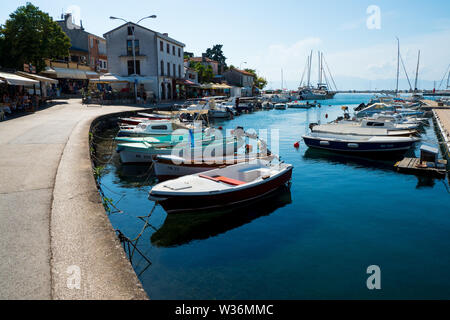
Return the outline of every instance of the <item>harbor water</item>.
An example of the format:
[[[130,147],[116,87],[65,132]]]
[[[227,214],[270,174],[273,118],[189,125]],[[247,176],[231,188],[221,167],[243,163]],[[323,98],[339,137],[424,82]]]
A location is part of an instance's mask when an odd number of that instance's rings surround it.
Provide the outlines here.
[[[401,174],[394,171],[395,159],[374,160],[308,149],[302,141],[299,149],[294,149],[294,143],[301,140],[301,136],[309,131],[308,123],[332,121],[343,114],[340,106],[347,105],[351,110],[363,102],[368,102],[372,96],[360,94],[339,94],[332,100],[323,101],[321,108],[260,111],[239,116],[230,121],[218,121],[214,125],[232,129],[240,125],[247,129],[267,129],[270,137],[271,128],[279,131],[279,153],[283,161],[294,165],[291,187],[282,189],[268,197],[240,208],[213,212],[169,215],[159,206],[154,209],[145,228],[145,221],[155,205],[148,198],[148,191],[158,181],[148,174],[148,165],[122,165],[110,141],[104,140],[101,146],[104,158],[113,157],[103,171],[100,180],[103,193],[114,205],[109,214],[112,225],[130,239],[140,236],[132,257],[132,264],[148,295],[152,299],[450,299],[450,193],[447,180],[438,180]],[[381,273],[381,290],[368,290],[366,283],[368,277],[367,268],[372,265],[380,266]],[[431,118],[430,125],[422,135],[425,142],[438,145]]]

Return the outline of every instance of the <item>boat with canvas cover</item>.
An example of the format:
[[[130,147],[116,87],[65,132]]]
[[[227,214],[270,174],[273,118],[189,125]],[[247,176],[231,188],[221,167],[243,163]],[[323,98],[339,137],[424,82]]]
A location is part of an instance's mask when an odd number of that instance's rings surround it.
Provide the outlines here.
[[[303,140],[308,147],[341,152],[361,153],[392,152],[403,152],[411,148],[416,142],[420,141],[420,138],[414,137],[401,137],[379,136],[366,136],[344,135],[337,135],[322,133],[311,133],[311,134],[303,136]]]
[[[236,205],[265,196],[285,185],[289,183],[291,179],[293,166],[289,164],[281,163],[273,163],[268,161],[258,160],[251,163],[242,163],[201,173],[186,176],[160,183],[154,186],[149,193],[149,199],[158,202],[169,213],[178,213],[192,211],[208,210]]]
[[[311,131],[315,133],[323,133],[341,135],[351,135],[374,136],[409,136],[417,133],[416,129],[411,129],[406,125],[398,125],[389,121],[381,121],[368,119],[364,119],[361,121],[345,121],[320,125],[310,124]]]

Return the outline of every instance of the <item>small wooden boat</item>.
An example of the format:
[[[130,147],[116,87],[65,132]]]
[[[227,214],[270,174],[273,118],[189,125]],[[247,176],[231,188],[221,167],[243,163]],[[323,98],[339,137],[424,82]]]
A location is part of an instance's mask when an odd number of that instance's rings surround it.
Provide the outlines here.
[[[149,194],[149,199],[157,202],[169,213],[176,213],[190,211],[206,210],[225,207],[239,204],[265,196],[290,182],[292,173],[293,166],[289,164],[281,163],[274,164],[267,161],[258,160],[253,163],[243,163],[208,171],[171,180],[158,184],[152,188]]]

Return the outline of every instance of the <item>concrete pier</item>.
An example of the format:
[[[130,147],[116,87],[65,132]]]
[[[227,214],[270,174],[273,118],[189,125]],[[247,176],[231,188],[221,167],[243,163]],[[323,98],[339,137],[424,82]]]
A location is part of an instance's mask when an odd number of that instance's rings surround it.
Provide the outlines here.
[[[437,122],[437,126],[440,132],[441,136],[443,140],[443,145],[447,159],[450,159],[450,109],[434,109],[433,111],[433,115],[436,122]]]
[[[60,101],[54,106],[25,116],[0,123],[0,242],[0,299],[148,299],[125,254],[105,213],[96,188],[89,156],[88,140],[90,123],[98,116],[121,111],[131,111],[139,108],[118,106],[82,106],[80,99]]]

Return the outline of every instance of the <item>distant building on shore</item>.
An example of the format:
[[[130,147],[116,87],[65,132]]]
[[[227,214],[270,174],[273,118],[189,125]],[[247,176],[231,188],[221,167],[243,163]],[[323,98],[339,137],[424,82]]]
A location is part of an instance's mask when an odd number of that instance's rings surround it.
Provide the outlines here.
[[[231,68],[224,72],[223,76],[230,85],[240,87],[242,88],[242,96],[251,96],[253,91],[254,83],[255,79],[253,74],[246,71],[234,68]]]
[[[190,62],[195,62],[200,63],[204,66],[206,67],[211,66],[214,76],[218,75],[219,73],[219,63],[216,61],[206,57],[204,53],[202,56],[203,57],[192,57],[185,60],[188,64],[188,67]]]
[[[106,41],[107,55],[110,73],[124,77],[130,76],[134,74],[133,43],[133,32],[135,36],[135,42],[136,74],[146,79],[143,82],[146,91],[151,91],[158,100],[169,100],[178,98],[180,91],[180,86],[183,85],[185,76],[184,61],[184,44],[172,38],[166,33],[160,33],[130,22],[122,25],[104,34]]]

